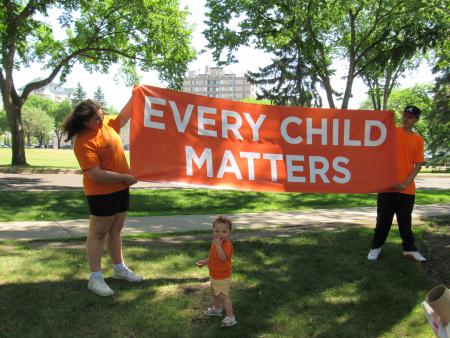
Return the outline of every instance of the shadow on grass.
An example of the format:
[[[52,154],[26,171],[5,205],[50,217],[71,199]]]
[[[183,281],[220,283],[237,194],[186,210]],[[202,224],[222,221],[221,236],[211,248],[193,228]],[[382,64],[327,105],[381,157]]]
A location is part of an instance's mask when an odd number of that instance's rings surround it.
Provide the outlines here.
[[[297,193],[269,193],[225,190],[191,189],[167,189],[163,190],[131,190],[131,208],[128,216],[174,215],[238,213],[249,212],[280,211],[304,210],[319,208],[345,208],[375,206],[377,196],[364,194],[319,194]],[[61,220],[82,218],[86,219],[88,215],[88,208],[81,188],[68,191],[28,191],[3,191],[0,195],[0,221],[41,220]],[[416,204],[422,204],[449,203],[448,190],[425,190],[416,197]],[[14,216],[10,210],[15,210]]]
[[[37,189],[40,191],[50,191],[73,190],[80,190],[80,188],[67,185],[68,186],[60,185],[42,185],[43,179],[35,178],[29,178],[23,175],[19,177],[3,177],[0,181],[0,191],[11,191],[32,190]]]
[[[16,253],[23,255],[21,269],[0,272],[1,332],[7,336],[34,337],[53,336],[96,337],[259,337],[267,335],[281,337],[379,337],[384,335],[420,337],[428,326],[421,312],[414,311],[432,285],[419,264],[402,259],[398,234],[391,235],[389,243],[384,246],[382,260],[368,263],[366,256],[372,230],[360,228],[337,232],[316,232],[278,238],[242,238],[235,241],[234,273],[232,296],[238,325],[228,329],[220,329],[220,318],[204,318],[202,312],[209,303],[207,270],[195,268],[195,261],[207,255],[209,243],[195,240],[155,247],[131,241],[125,242],[125,255],[130,266],[144,275],[146,279],[143,283],[135,284],[107,279],[116,293],[115,297],[101,298],[86,292],[86,280],[79,280],[81,274],[86,273],[83,249],[34,248],[22,243]],[[54,271],[58,282],[51,275],[45,280],[46,267]],[[20,273],[27,277],[14,281],[14,275]],[[2,269],[8,261],[2,255],[0,262]]]

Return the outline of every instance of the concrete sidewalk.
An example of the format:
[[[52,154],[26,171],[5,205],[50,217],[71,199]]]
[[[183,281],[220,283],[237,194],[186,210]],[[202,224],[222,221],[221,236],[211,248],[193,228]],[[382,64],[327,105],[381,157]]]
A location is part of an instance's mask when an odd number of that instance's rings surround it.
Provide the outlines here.
[[[333,230],[351,226],[374,226],[376,215],[376,207],[361,207],[345,209],[318,209],[307,211],[254,213],[229,215],[237,229],[259,229],[264,228],[287,227],[329,229]],[[0,241],[11,240],[53,239],[64,238],[73,238],[87,236],[88,220],[68,220],[66,221],[42,221],[0,222]],[[123,231],[124,235],[148,233],[176,232],[198,230],[210,230],[212,221],[216,215],[177,215],[175,216],[136,217],[128,217]],[[435,216],[450,215],[450,204],[436,204],[434,205],[416,205],[413,214],[413,221],[415,225],[428,217]]]

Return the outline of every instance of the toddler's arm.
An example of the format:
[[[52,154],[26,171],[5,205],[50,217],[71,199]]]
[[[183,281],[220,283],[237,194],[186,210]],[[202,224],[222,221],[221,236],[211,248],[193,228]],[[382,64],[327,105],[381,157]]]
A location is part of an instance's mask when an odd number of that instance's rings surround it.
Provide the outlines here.
[[[216,245],[215,245],[217,253],[221,261],[224,261],[228,259],[228,257],[226,253],[224,251],[222,247],[222,244],[223,240],[217,239],[214,240],[214,241]]]
[[[209,259],[210,258],[206,258],[201,260],[200,260],[196,262],[196,265],[201,268],[202,267],[208,265]]]

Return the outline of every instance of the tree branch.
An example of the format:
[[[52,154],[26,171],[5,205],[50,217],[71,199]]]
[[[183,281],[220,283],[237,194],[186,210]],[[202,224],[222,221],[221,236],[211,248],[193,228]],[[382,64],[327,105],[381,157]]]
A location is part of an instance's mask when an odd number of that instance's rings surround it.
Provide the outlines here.
[[[116,54],[129,59],[133,59],[139,61],[149,61],[144,58],[139,58],[133,55],[129,55],[122,51],[110,48],[84,48],[79,50],[78,50],[62,59],[55,67],[54,69],[48,77],[42,80],[30,83],[26,85],[22,94],[19,98],[25,101],[26,99],[32,91],[45,86],[52,82],[62,68],[67,65],[73,59],[79,56],[83,56],[89,58],[96,59],[87,53],[90,52],[106,52]]]
[[[66,65],[68,65],[69,61],[73,59],[84,52],[84,48],[79,50],[67,56],[56,65],[54,69],[47,78],[39,81],[28,83],[25,87],[20,98],[25,101],[26,99],[32,91],[38,89],[47,85],[53,81],[53,80],[62,68]]]

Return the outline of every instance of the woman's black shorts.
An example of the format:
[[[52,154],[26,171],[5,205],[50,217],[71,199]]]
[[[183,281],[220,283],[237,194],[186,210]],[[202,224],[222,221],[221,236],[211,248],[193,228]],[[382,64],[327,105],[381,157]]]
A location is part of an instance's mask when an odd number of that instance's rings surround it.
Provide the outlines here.
[[[92,195],[86,196],[89,209],[91,215],[98,216],[111,216],[116,214],[120,212],[128,211],[130,206],[129,187],[127,189],[109,194],[97,195]]]

